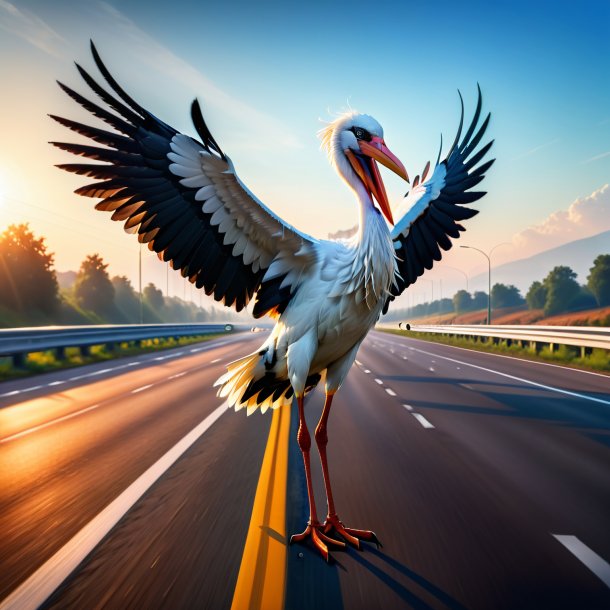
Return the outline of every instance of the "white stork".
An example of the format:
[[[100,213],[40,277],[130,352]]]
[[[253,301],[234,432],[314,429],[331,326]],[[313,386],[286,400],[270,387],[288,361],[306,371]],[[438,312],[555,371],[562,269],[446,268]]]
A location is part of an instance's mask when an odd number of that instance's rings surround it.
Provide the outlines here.
[[[261,349],[228,365],[226,373],[216,382],[221,396],[237,409],[246,408],[248,414],[289,404],[296,396],[300,423],[297,438],[304,462],[311,516],[304,532],[292,537],[291,542],[310,539],[328,561],[330,548],[345,546],[345,541],[359,548],[360,540],[379,542],[374,532],[345,527],[335,511],[326,457],[327,422],[334,393],[341,387],[363,340],[390,302],[436,262],[464,228],[456,222],[474,216],[478,211],[464,207],[486,193],[467,191],[481,181],[494,160],[478,165],[492,145],[491,141],[474,153],[486,130],[489,114],[480,126],[481,92],[471,125],[460,142],[464,111],[455,141],[445,159],[430,172],[428,162],[420,180],[416,177],[402,207],[406,212],[395,225],[377,161],[408,181],[405,167],[386,147],[382,126],[370,116],[350,111],[321,130],[322,145],[335,169],[353,191],[359,206],[359,231],[349,242],[312,239],[281,220],[242,184],[231,162],[211,135],[195,99],[190,112],[201,141],[176,131],[135,102],[118,84],[102,62],[92,42],[91,48],[95,63],[113,92],[104,89],[77,63],[77,68],[85,81],[104,103],[101,107],[59,82],[61,88],[77,102],[114,129],[104,130],[52,115],[57,122],[103,146],[52,142],[59,148],[101,163],[63,164],[59,168],[93,178],[95,182],[77,189],[77,194],[100,199],[95,208],[109,212],[165,261],[207,294],[240,312],[254,296],[253,316],[271,315],[278,321]],[[316,386],[325,372],[326,401],[315,434],[326,487],[328,514],[323,524],[318,518],[310,476],[310,437],[304,417],[304,395]]]

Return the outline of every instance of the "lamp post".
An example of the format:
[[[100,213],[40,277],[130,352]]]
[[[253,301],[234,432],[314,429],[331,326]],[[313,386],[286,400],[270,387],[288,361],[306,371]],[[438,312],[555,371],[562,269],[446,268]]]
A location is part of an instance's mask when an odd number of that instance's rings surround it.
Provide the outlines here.
[[[491,264],[490,257],[483,251],[477,248],[469,246],[461,245],[460,248],[472,249],[479,252],[484,255],[488,262],[488,304],[487,321],[487,325],[490,325],[491,321]]]
[[[488,305],[487,324],[490,325],[491,323],[491,259],[491,255],[496,248],[505,245],[512,245],[507,242],[503,242],[496,245],[490,250],[489,255],[483,251],[477,248],[470,246],[462,245],[459,247],[463,248],[476,250],[485,256],[488,262]]]
[[[450,269],[454,271],[456,271],[460,273],[465,277],[466,283],[466,292],[469,292],[469,279],[467,274],[462,270],[461,269],[446,265],[443,265],[442,269]]]

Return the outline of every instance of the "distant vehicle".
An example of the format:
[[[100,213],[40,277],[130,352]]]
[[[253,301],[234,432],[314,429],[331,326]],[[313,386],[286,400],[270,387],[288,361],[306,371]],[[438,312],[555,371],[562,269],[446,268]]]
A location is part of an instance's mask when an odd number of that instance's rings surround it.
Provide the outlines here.
[[[405,323],[405,328],[408,332],[411,328],[409,323]],[[400,321],[398,325],[401,330],[402,328],[402,324]]]

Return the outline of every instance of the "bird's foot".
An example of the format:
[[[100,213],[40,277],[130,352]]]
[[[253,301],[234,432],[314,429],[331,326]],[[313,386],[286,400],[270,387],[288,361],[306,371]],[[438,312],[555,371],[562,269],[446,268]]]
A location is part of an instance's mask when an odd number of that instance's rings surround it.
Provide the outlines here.
[[[379,549],[382,545],[375,533],[371,531],[345,527],[336,514],[329,515],[327,517],[323,527],[324,534],[337,534],[343,538],[348,543],[360,550],[360,541],[373,542]]]
[[[309,522],[306,528],[302,533],[292,535],[290,539],[290,544],[303,542],[308,539],[311,539],[314,545],[322,555],[328,563],[330,558],[329,551],[329,546],[336,549],[345,548],[345,543],[327,536],[324,530],[324,526],[318,522]]]

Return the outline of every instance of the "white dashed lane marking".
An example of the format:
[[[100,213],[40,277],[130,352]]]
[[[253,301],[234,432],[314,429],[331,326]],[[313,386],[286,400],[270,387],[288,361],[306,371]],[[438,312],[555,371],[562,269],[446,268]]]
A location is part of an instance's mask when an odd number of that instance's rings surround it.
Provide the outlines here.
[[[168,378],[169,380],[178,378],[185,375],[186,373],[186,371],[185,371],[169,376]]]
[[[366,374],[370,374],[372,372],[368,369],[364,369],[364,373]]]
[[[223,359],[221,358],[217,358],[213,360],[209,363],[212,364],[217,363],[221,361]]]
[[[387,394],[393,397],[396,397],[397,395],[392,389],[388,388],[385,389],[385,390]]]
[[[149,384],[138,388],[131,391],[132,394],[138,393],[146,390],[152,387],[153,387],[154,384]]]
[[[383,381],[381,379],[375,378],[375,380],[374,380],[377,384],[382,385],[383,385]]]
[[[610,564],[582,542],[576,536],[570,535],[552,535],[557,540],[599,578],[606,586],[610,587]]]
[[[409,405],[405,404],[402,405],[402,406],[409,411],[412,411],[413,409],[413,407]]]
[[[429,429],[434,428],[434,425],[429,422],[424,416],[418,413],[412,413],[413,417],[425,428]]]

